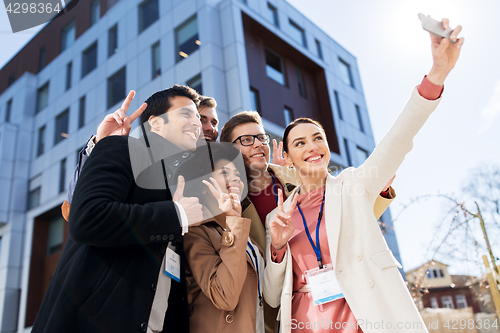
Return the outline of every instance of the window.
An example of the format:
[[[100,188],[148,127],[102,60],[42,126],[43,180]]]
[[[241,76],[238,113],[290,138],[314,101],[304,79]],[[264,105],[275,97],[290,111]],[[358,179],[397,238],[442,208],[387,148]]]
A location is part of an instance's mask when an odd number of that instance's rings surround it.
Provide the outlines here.
[[[82,57],[82,78],[84,77],[93,70],[97,67],[97,41],[96,41],[84,51],[83,50]]]
[[[11,99],[7,102],[6,106],[5,121],[6,122],[10,122],[11,115],[12,103],[12,99]]]
[[[99,0],[95,0],[92,2],[91,9],[91,20],[90,24],[91,26],[97,22],[99,20],[100,16],[100,4]]]
[[[352,87],[354,87],[351,71],[350,65],[340,58],[339,57],[340,69],[340,77],[344,83]]]
[[[37,113],[43,109],[48,105],[48,104],[49,82],[45,84],[37,90],[37,98],[36,111]]]
[[[369,156],[369,152],[364,149],[358,146],[357,147],[356,151],[357,155],[358,165],[361,165]]]
[[[56,144],[68,137],[68,129],[69,113],[69,109],[66,109],[66,110],[62,112],[56,117],[55,122],[56,120],[54,144]]]
[[[344,138],[344,142],[346,153],[347,161],[349,166],[352,166],[353,165],[352,160],[350,154],[348,141],[345,139]]]
[[[37,153],[37,157],[43,154],[44,153],[45,143],[45,133],[46,129],[45,125],[41,127],[40,127],[38,131],[38,140]]]
[[[355,105],[356,112],[358,120],[359,127],[360,131],[364,133],[365,132],[363,123],[362,118],[361,111],[358,105]]]
[[[66,84],[65,89],[68,90],[71,88],[72,74],[72,62],[69,62],[66,67]]]
[[[75,21],[73,20],[67,25],[63,28],[61,36],[61,52],[62,52],[70,46],[74,42],[75,38]]]
[[[125,92],[126,86],[126,74],[125,67],[124,67],[118,71],[110,77],[108,78],[107,83],[107,108],[109,108],[116,104],[120,101],[125,98],[126,90]]]
[[[54,254],[62,250],[63,237],[64,221],[63,217],[60,214],[59,216],[53,217],[49,220],[48,234],[47,245],[47,256]]]
[[[299,93],[301,97],[306,98],[306,90],[303,77],[302,71],[298,66],[296,69],[297,74],[298,84]]]
[[[443,296],[442,298],[441,296],[442,305],[443,303],[443,308],[447,308],[454,309],[453,300],[451,296]]]
[[[457,295],[455,296],[457,307],[458,309],[463,308],[467,308],[468,306],[467,301],[465,295]]]
[[[307,43],[306,39],[305,32],[299,25],[290,19],[289,21],[291,29],[290,30],[290,34],[292,38],[293,39],[298,43],[302,45],[307,48]]]
[[[62,160],[61,159],[60,166],[59,185],[59,193],[60,193],[64,192],[65,188],[66,180],[66,158]]]
[[[426,273],[428,279],[429,277],[429,279],[432,278],[432,276],[430,271],[429,269]]]
[[[260,106],[259,94],[258,90],[254,89],[255,88],[250,87],[250,94],[251,110],[253,110],[259,112],[259,114],[261,113]]]
[[[431,308],[439,308],[438,302],[436,297],[432,297],[430,298]]]
[[[439,269],[440,277],[444,277],[445,275],[444,276],[444,271],[441,269]]]
[[[184,59],[189,57],[189,55],[199,49],[199,45],[201,45],[198,34],[198,30],[197,17],[193,16],[175,29],[176,51],[176,61],[178,62]]]
[[[266,59],[266,72],[267,76],[281,85],[285,85],[285,77],[284,72],[283,61],[282,57],[267,48],[265,51]]]
[[[113,27],[108,30],[108,57],[110,57],[115,54],[118,50],[118,36],[117,25],[116,23]]]
[[[342,112],[341,108],[340,99],[337,91],[334,91],[335,100],[337,109],[338,111],[339,117],[342,121],[343,119]]]
[[[40,186],[36,188],[28,192],[28,209],[30,209],[34,208],[40,204],[41,187]]]
[[[317,52],[318,57],[323,60],[323,55],[322,51],[321,42],[317,39],[315,39],[315,41]]]
[[[202,95],[202,83],[201,74],[199,74],[197,75],[186,82],[186,85],[194,89],[201,95]]]
[[[44,46],[40,49],[39,58],[39,71],[41,71],[45,66],[46,50],[45,46]]]
[[[139,6],[139,34],[143,31],[156,21],[159,19],[159,7],[158,0],[144,0]]]
[[[151,48],[152,56],[152,79],[154,79],[159,76],[161,75],[161,56],[160,43],[158,40],[158,42],[154,44]]]
[[[284,109],[284,115],[285,125],[287,125],[289,124],[295,119],[293,114],[293,110],[290,108],[285,106]]]
[[[8,82],[8,86],[10,86],[15,82],[16,78],[15,79],[15,74],[13,74],[9,77]]]
[[[272,5],[273,4],[268,3],[267,6],[267,11],[268,19],[277,27],[279,27],[279,23],[278,16],[277,8]]]
[[[82,128],[84,126],[85,122],[85,113],[86,101],[86,97],[84,96],[80,98],[79,103],[79,113],[78,124],[78,128]]]

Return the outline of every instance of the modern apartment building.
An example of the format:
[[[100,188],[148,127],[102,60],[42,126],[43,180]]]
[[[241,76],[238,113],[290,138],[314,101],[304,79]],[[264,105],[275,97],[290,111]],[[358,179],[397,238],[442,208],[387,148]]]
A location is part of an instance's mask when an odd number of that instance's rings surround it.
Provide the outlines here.
[[[74,9],[51,21],[0,70],[0,332],[29,332],[64,246],[68,233],[67,223],[62,220],[60,210],[77,157],[77,153],[95,131],[103,117],[117,109],[129,90],[134,89],[137,93],[130,109],[136,109],[151,93],[176,84],[186,84],[217,100],[220,123],[242,110],[257,110],[262,114],[266,130],[276,138],[281,137],[285,126],[292,119],[305,116],[317,119],[324,125],[332,153],[330,162],[333,167],[359,166],[375,146],[360,77],[355,57],[284,0],[79,0]],[[388,244],[399,261],[399,253],[389,211],[382,218]]]

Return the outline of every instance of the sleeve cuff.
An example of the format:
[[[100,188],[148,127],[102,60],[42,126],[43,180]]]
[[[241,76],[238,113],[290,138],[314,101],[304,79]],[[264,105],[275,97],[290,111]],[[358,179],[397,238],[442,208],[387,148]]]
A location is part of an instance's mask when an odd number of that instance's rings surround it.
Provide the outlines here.
[[[441,97],[442,93],[444,89],[444,86],[439,86],[432,83],[427,79],[427,74],[423,79],[418,89],[419,94],[424,98],[428,100],[435,100]]]
[[[283,260],[286,250],[287,247],[285,246],[280,250],[276,250],[272,244],[270,245],[271,253],[271,258],[274,263],[281,263]]]
[[[186,214],[182,206],[178,203],[174,201],[176,207],[178,212],[179,212],[182,229],[182,235],[183,235],[188,232],[188,219]]]

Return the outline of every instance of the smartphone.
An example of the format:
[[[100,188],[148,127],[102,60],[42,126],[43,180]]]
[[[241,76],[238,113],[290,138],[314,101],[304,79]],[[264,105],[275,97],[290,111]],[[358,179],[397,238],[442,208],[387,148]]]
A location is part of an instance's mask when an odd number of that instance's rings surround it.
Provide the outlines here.
[[[419,13],[418,16],[422,24],[422,28],[432,34],[438,37],[445,38],[449,39],[451,43],[456,43],[456,40],[454,41],[450,39],[450,37],[452,30],[451,28],[445,29],[443,27],[441,22],[423,14],[424,13]]]

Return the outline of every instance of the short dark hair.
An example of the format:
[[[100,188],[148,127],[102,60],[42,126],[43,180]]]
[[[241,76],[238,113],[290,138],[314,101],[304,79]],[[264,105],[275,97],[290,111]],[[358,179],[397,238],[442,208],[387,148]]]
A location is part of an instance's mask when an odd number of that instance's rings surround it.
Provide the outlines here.
[[[200,102],[198,108],[200,110],[205,107],[214,108],[218,107],[217,106],[216,100],[214,98],[206,96],[200,96]]]
[[[300,124],[312,124],[316,126],[322,130],[325,133],[323,126],[317,121],[310,118],[298,118],[294,120],[286,127],[286,128],[283,135],[283,150],[288,153],[288,137],[291,130],[295,127]]]
[[[242,124],[251,123],[255,123],[263,128],[262,120],[261,117],[257,111],[243,111],[230,118],[224,125],[221,130],[220,141],[223,142],[231,142],[232,133],[235,127]]]
[[[140,118],[141,122],[145,125],[146,129],[150,128],[148,120],[151,116],[159,116],[166,113],[170,109],[172,105],[170,99],[179,96],[190,98],[195,104],[197,108],[200,103],[200,95],[193,89],[187,86],[176,85],[170,87],[170,88],[156,92],[149,97],[144,103],[147,103],[147,107],[141,115]],[[167,122],[167,118],[165,118],[165,122]]]

